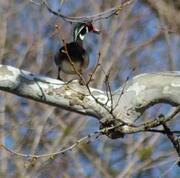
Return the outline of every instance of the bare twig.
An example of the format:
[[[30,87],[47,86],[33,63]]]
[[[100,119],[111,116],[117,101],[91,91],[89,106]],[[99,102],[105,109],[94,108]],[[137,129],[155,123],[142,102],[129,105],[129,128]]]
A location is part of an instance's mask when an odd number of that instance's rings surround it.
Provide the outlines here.
[[[64,2],[64,0],[61,0],[61,2],[59,4],[58,12],[60,12]]]
[[[64,154],[65,152],[70,151],[74,148],[78,146],[80,144],[84,142],[85,142],[92,137],[97,135],[101,133],[99,132],[95,132],[93,133],[83,137],[76,141],[70,146],[66,148],[60,150],[56,152],[45,154],[37,155],[39,154],[25,154],[15,151],[14,150],[9,148],[3,144],[0,145],[0,147],[4,149],[10,153],[12,155],[14,155],[27,158],[37,158],[35,159],[39,158],[48,157],[53,158],[58,155],[60,154]]]
[[[160,29],[155,35],[144,41],[142,43],[138,45],[139,44],[136,44],[126,49],[128,51],[128,55],[132,55],[130,54],[137,52],[138,50],[142,50],[142,48],[144,48],[156,41],[156,40],[160,38],[163,33],[164,32]]]
[[[103,73],[105,77],[105,85],[106,89],[105,87],[106,92],[107,100],[105,104],[106,106],[109,101],[110,101],[108,89],[106,83],[106,81],[107,75],[102,66],[103,65],[100,65],[101,69],[101,70]]]
[[[167,117],[166,118],[162,115],[161,115],[155,119],[155,120],[144,123],[139,125],[135,127],[130,127],[122,132],[124,132],[124,133],[128,134],[140,132],[148,131],[148,130],[161,125],[164,123],[165,123],[173,119],[180,111],[180,106],[177,106],[173,112]]]
[[[106,75],[105,80],[105,82],[107,89],[108,92],[110,97],[111,107],[110,111],[112,114],[113,110],[113,103],[112,92],[109,81],[110,72]]]
[[[122,89],[120,93],[119,97],[113,109],[114,110],[115,110],[119,103],[121,98],[124,93],[124,92],[126,85],[127,82],[132,74],[135,70],[135,68],[132,68],[129,75],[127,77],[122,87]]]
[[[144,131],[147,132],[152,132],[157,133],[166,134],[166,131],[164,130],[150,129]],[[172,130],[174,131],[170,131],[175,134],[180,134],[180,131],[176,130]]]
[[[93,77],[97,70],[100,65],[100,58],[101,54],[99,51],[97,63],[94,68],[93,70],[89,75],[89,80],[85,83],[89,84],[92,80],[93,82]]]
[[[31,2],[37,6],[42,6],[42,3],[35,2],[34,0],[30,0],[30,2]]]
[[[73,17],[68,16],[61,14],[63,13],[57,12],[51,9],[46,1],[47,0],[42,0],[41,3],[38,3],[32,0],[29,0],[33,3],[38,6],[42,6],[44,5],[50,13],[51,13],[56,16],[60,17],[65,21],[73,23],[89,21],[97,21],[109,18],[115,15],[118,15],[121,10],[125,7],[130,5],[130,4],[134,2],[134,0],[127,0],[123,3],[120,5],[116,7],[114,7],[103,12],[93,15],[89,16]]]
[[[180,158],[180,140],[170,129],[166,124],[166,123],[161,124],[163,125],[164,129],[165,132],[168,138],[169,138],[177,152]]]
[[[34,158],[36,159],[46,157],[54,158],[56,156],[60,154],[64,154],[65,152],[70,151],[77,146],[82,143],[90,143],[87,140],[95,136],[95,138],[99,138],[100,135],[109,133],[111,131],[120,126],[120,124],[118,125],[109,127],[100,129],[100,130],[90,134],[86,136],[81,138],[72,144],[72,145],[67,147],[67,148],[62,149],[59,151],[51,153],[38,155],[34,154],[25,154],[14,151],[14,150],[7,147],[3,144],[0,145],[0,147],[5,149],[7,151],[12,155],[14,155],[27,158]],[[155,132],[166,134],[173,144],[179,156],[180,154],[180,142],[178,138],[173,134],[175,133],[179,133],[180,131],[171,131],[164,122],[171,119],[180,111],[180,107],[177,107],[177,108],[170,116],[165,119],[164,117],[163,120],[159,121],[159,124],[162,124],[164,128],[164,130],[155,130],[150,128],[154,127],[156,126],[152,124],[148,126],[147,125],[142,129],[137,128],[137,130],[131,130],[133,131],[128,133],[131,133],[140,132],[144,131]],[[146,128],[150,127],[149,128],[149,129]],[[122,134],[124,134],[123,131]],[[128,132],[126,132],[127,135]],[[122,127],[122,122],[121,125]]]
[[[179,166],[180,158],[177,158],[175,162],[162,174],[161,175],[161,176],[157,178],[167,177],[166,174],[167,174],[178,164]]]

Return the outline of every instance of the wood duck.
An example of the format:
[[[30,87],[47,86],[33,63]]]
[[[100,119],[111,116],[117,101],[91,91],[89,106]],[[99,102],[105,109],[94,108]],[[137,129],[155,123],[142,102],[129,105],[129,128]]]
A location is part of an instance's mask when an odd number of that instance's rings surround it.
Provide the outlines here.
[[[76,70],[77,71],[81,74],[83,73],[81,72],[87,68],[89,63],[89,59],[86,51],[83,47],[83,40],[85,36],[88,32],[93,32],[98,34],[100,31],[94,27],[92,23],[88,22],[89,23],[77,23],[75,27],[74,26],[73,38],[73,42],[68,43],[64,46],[60,48],[58,52],[55,54],[54,58],[55,62],[58,67],[58,74],[57,79],[63,80],[60,77],[60,72],[62,71],[67,74],[76,74]],[[73,62],[73,66],[72,64]]]

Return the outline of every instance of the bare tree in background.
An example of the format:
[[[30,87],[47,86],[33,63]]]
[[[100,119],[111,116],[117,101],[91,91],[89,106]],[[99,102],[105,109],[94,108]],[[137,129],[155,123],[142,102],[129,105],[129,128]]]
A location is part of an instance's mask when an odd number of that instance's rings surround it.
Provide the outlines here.
[[[0,69],[0,89],[7,92],[1,92],[0,133],[1,142],[0,159],[0,177],[113,177],[155,177],[178,177],[179,168],[178,167],[180,151],[178,118],[180,109],[180,72],[172,72],[180,70],[180,54],[178,49],[180,45],[179,32],[179,8],[178,1],[169,1],[161,0],[157,2],[152,0],[144,1],[133,1],[123,8],[121,1],[105,1],[99,2],[92,0],[86,2],[76,1],[58,1],[50,2],[43,1],[37,2],[23,1],[17,2],[4,1],[0,2],[0,58],[1,62]],[[90,66],[85,77],[77,74],[76,78],[83,78],[84,85],[80,85],[77,80],[68,83],[56,80],[56,68],[53,63],[53,57],[61,42],[58,29],[59,29],[64,41],[70,41],[72,37],[72,22],[91,20],[101,28],[101,37],[87,36],[85,40],[85,47],[90,55]],[[66,81],[71,79],[64,75]]]

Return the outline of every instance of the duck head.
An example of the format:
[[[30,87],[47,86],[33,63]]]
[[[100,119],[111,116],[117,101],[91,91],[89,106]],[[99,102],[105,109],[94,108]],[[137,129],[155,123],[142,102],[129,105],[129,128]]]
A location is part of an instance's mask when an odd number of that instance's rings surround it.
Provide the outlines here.
[[[82,43],[82,42],[84,38],[87,33],[92,32],[98,34],[101,32],[97,29],[95,27],[91,22],[87,22],[85,23],[77,23],[75,27],[74,28],[74,32],[73,37],[74,35],[74,41],[77,42]]]

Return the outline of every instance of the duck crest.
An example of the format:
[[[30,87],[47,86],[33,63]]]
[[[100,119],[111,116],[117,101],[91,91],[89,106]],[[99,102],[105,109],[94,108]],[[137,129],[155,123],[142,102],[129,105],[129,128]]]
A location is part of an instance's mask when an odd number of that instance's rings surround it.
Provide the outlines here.
[[[84,23],[77,23],[75,27],[74,26],[73,38],[74,42],[77,42],[81,47],[82,45],[82,43],[86,34],[90,31],[89,30],[88,26]]]

